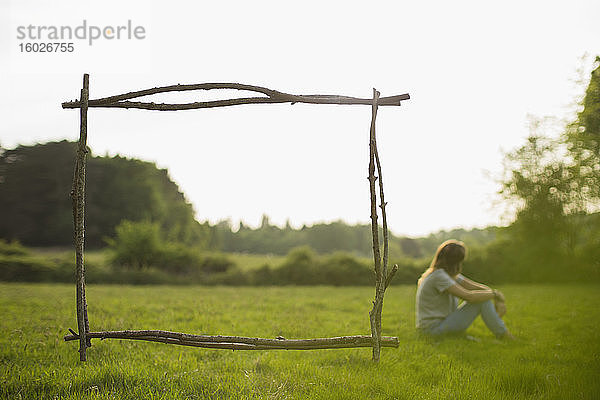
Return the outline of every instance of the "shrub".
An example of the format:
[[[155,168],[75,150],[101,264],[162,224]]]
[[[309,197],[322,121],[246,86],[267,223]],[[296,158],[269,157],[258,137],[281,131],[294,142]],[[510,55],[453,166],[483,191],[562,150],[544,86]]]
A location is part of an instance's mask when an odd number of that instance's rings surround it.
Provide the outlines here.
[[[374,273],[368,264],[360,261],[356,258],[346,253],[335,253],[321,260],[319,271],[323,283],[337,286],[344,285],[369,285],[374,284]]]
[[[49,280],[56,268],[56,264],[52,261],[48,261],[33,257],[28,256],[0,255],[0,280],[5,281],[40,281]]]
[[[159,224],[147,222],[135,222],[123,220],[116,229],[116,238],[107,240],[112,254],[111,261],[113,265],[127,267],[138,270],[154,268],[165,273],[172,273],[182,275],[192,276],[201,283],[206,281],[205,275],[224,273],[235,266],[234,262],[223,254],[215,253],[204,255],[197,249],[180,243],[166,242],[161,239]]]
[[[289,252],[281,266],[274,271],[274,277],[277,283],[284,284],[288,284],[307,285],[323,283],[319,278],[318,273],[317,258],[313,251],[310,247],[304,246],[293,249]]]
[[[276,279],[274,275],[273,270],[269,264],[265,264],[260,267],[256,269],[251,271],[249,275],[250,275],[249,280],[251,284],[259,286],[263,286],[276,284],[275,279]]]
[[[203,260],[198,251],[185,245],[177,243],[164,243],[157,251],[153,265],[162,270],[179,274],[188,274],[200,270],[203,264]]]
[[[366,285],[373,284],[374,280],[373,274],[368,264],[349,254],[340,252],[327,256],[318,256],[308,247],[299,247],[290,251],[281,265],[272,271],[267,265],[254,272],[253,284],[284,284],[307,285]]]
[[[200,265],[203,272],[208,273],[222,273],[227,272],[230,268],[235,267],[235,263],[230,259],[226,256],[222,254],[210,254],[205,256]]]
[[[218,284],[237,286],[245,286],[251,284],[251,277],[247,272],[242,270],[235,266],[233,266],[223,273],[216,274]]]
[[[14,242],[9,242],[3,239],[0,239],[0,255],[28,255],[29,251],[23,246],[18,242],[12,241]]]
[[[40,282],[74,282],[74,262],[70,262],[64,258],[58,259],[51,259],[30,255],[4,255],[0,254],[0,281]]]
[[[137,269],[141,269],[146,268],[156,263],[160,258],[161,254],[160,226],[156,223],[146,222],[135,222],[124,220],[116,227],[116,238],[106,240],[113,253],[112,261],[116,264]]]

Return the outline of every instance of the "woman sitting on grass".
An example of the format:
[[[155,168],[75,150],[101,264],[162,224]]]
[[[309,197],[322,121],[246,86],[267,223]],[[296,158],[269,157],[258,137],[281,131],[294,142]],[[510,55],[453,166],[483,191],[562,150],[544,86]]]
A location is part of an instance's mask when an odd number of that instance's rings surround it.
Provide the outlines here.
[[[416,324],[417,328],[427,333],[435,335],[446,333],[464,332],[480,313],[485,324],[497,338],[514,338],[509,332],[501,318],[506,312],[505,299],[502,293],[487,286],[473,281],[461,275],[462,265],[467,250],[462,242],[450,239],[439,246],[429,268],[424,272],[419,280],[416,298]],[[462,305],[458,308],[458,298],[464,299]]]

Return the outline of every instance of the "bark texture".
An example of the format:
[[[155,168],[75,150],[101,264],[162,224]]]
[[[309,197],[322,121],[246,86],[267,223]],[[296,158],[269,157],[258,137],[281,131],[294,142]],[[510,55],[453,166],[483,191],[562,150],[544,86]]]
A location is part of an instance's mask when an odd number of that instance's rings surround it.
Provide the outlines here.
[[[84,74],[80,98],[80,136],[77,149],[74,171],[73,187],[71,193],[73,206],[74,228],[74,242],[76,258],[76,298],[77,316],[80,344],[79,352],[81,361],[86,361],[86,350],[91,344],[85,335],[89,329],[89,323],[87,315],[87,306],[85,292],[84,239],[85,241],[85,182],[87,150],[87,116],[89,93],[89,74]]]

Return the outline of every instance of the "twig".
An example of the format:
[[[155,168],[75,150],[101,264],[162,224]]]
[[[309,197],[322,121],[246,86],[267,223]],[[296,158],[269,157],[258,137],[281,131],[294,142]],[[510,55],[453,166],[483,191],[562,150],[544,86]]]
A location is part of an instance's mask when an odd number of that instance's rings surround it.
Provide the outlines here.
[[[382,216],[382,224],[384,253],[383,257],[382,268],[382,277],[384,280],[387,279],[387,272],[389,251],[388,228],[387,224],[386,207],[387,204],[384,199],[383,181],[382,170],[381,166],[377,147],[376,143],[376,139],[375,135],[373,135],[375,159],[377,168],[378,182],[379,187],[380,191],[380,205]]]
[[[394,265],[386,278],[385,285],[385,290],[389,286],[394,276],[398,270],[398,266],[399,265],[395,264]]]

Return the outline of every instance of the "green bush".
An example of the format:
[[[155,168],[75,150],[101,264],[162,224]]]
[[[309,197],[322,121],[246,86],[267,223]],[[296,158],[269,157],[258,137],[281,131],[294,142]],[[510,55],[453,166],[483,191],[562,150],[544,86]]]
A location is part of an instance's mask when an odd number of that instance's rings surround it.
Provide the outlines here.
[[[240,269],[237,266],[233,265],[228,268],[226,272],[219,273],[210,275],[209,279],[212,278],[212,281],[217,284],[236,286],[246,286],[251,284],[251,274],[245,271]]]
[[[142,245],[152,243],[149,253],[153,256],[142,261],[135,260],[136,252],[129,254],[130,265],[106,261],[104,257],[85,257],[86,283],[146,284],[253,285],[259,286],[280,285],[305,285],[370,286],[374,284],[372,260],[357,257],[347,253],[338,253],[318,255],[308,247],[295,248],[281,261],[276,264],[265,264],[257,268],[239,268],[231,255],[215,252],[208,253],[180,244],[164,242],[150,234],[150,240],[141,241]],[[559,267],[563,268],[561,276],[564,281],[600,281],[600,266],[597,259],[591,258],[584,262],[577,258],[563,266],[558,259],[554,265],[549,266],[527,255],[522,257],[517,250],[525,246],[505,238],[497,238],[494,242],[484,246],[470,248],[463,267],[464,274],[475,280],[493,285],[515,282],[551,282],[557,275],[548,274]],[[18,244],[0,241],[0,248],[9,254],[0,254],[0,281],[55,282],[75,282],[74,253],[44,253],[40,256]],[[419,259],[404,258],[391,260],[389,268],[395,263],[400,266],[391,283],[414,285],[431,260],[427,257]],[[597,254],[597,248],[588,248],[584,254]],[[142,231],[155,229],[146,225]],[[116,239],[113,250],[118,246]]]
[[[115,228],[116,238],[106,240],[113,254],[112,260],[115,264],[136,269],[143,269],[155,264],[161,258],[162,245],[160,237],[160,228],[157,223],[145,222],[135,222],[124,220]]]
[[[370,285],[374,284],[374,272],[367,263],[359,261],[357,258],[345,253],[338,252],[323,258],[319,263],[319,274],[321,279],[321,283],[338,286],[347,285]]]
[[[213,253],[205,256],[202,260],[200,265],[203,272],[208,273],[222,273],[226,272],[232,268],[235,267],[235,263],[229,258],[225,254]]]
[[[288,284],[307,285],[323,283],[319,277],[319,273],[317,257],[310,247],[304,246],[293,249],[289,252],[281,266],[274,271],[275,282],[279,284]]]
[[[260,286],[267,286],[275,284],[275,277],[273,272],[273,268],[268,264],[265,264],[260,267],[254,270],[250,271],[249,276],[249,283],[253,285]]]
[[[0,255],[28,255],[29,251],[23,246],[18,242],[9,242],[3,239],[0,239]]]
[[[124,220],[116,227],[116,238],[107,240],[112,254],[111,263],[116,266],[136,270],[156,269],[166,274],[186,275],[193,278],[192,282],[203,283],[207,282],[206,275],[224,273],[236,266],[234,262],[225,255],[217,253],[202,254],[198,249],[179,243],[167,242],[162,240],[159,224],[147,222],[135,222]]]
[[[266,284],[285,285],[368,285],[373,284],[374,278],[372,270],[368,264],[349,254],[340,252],[324,256],[318,256],[308,247],[303,246],[291,250],[281,265],[274,269],[264,266],[254,272],[252,283],[260,285]]]
[[[177,243],[165,243],[157,249],[155,260],[153,260],[153,265],[161,270],[177,274],[189,274],[200,270],[202,266],[203,260],[198,251],[188,246]]]
[[[34,257],[28,256],[0,255],[0,280],[7,281],[45,281],[50,279],[57,268],[56,264],[54,262],[41,259]]]
[[[0,281],[42,282],[74,282],[74,262],[69,263],[66,259],[51,259],[30,255],[0,255]]]

